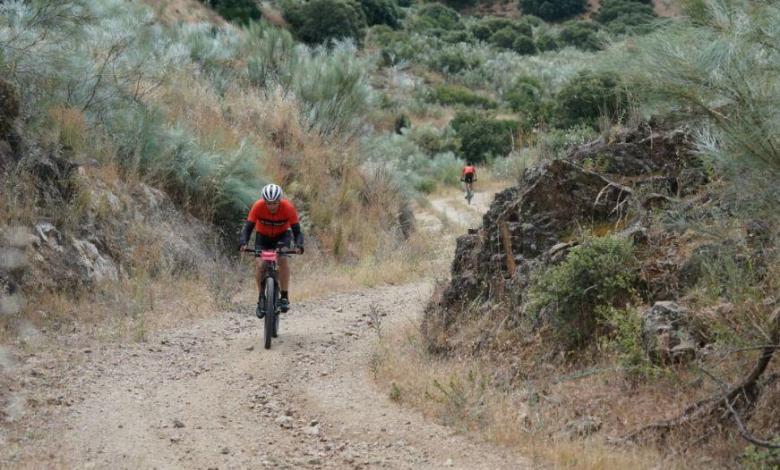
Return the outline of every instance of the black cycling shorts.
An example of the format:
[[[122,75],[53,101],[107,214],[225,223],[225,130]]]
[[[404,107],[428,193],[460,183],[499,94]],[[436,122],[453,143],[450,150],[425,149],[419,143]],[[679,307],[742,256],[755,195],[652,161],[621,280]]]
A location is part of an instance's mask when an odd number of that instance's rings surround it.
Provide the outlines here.
[[[474,178],[474,174],[472,173],[466,173],[468,174],[464,175],[464,182],[469,183],[473,183]]]
[[[291,246],[292,240],[292,231],[289,230],[278,237],[269,237],[257,233],[255,239],[255,250],[274,250],[278,248],[287,248]]]

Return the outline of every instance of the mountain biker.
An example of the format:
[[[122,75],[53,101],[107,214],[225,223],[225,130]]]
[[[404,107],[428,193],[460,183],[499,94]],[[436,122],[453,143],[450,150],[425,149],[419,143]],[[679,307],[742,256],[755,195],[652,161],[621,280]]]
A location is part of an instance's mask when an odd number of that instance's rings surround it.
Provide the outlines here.
[[[244,251],[253,231],[257,232],[255,239],[255,246],[257,250],[274,250],[280,247],[289,246],[293,238],[299,253],[304,253],[304,239],[295,207],[288,199],[284,198],[282,188],[275,184],[267,184],[262,190],[262,198],[255,202],[250,210],[240,236],[239,249]],[[280,290],[280,310],[286,313],[289,309],[288,287],[290,276],[290,271],[287,256],[281,254],[278,259]],[[256,260],[256,280],[259,291],[259,296],[256,312],[257,318],[263,318],[265,314],[262,308],[262,296],[264,288],[262,284],[262,277],[264,270],[264,263],[259,256]]]
[[[473,183],[476,179],[476,169],[471,162],[467,162],[462,171],[462,176],[461,181],[465,182],[466,188],[467,188],[467,192],[471,192]]]

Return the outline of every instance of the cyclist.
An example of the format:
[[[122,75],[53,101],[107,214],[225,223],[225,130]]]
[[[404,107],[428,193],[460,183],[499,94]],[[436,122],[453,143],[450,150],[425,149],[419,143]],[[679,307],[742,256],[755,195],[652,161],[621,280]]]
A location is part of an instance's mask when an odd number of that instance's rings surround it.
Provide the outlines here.
[[[476,169],[471,162],[467,162],[462,171],[462,176],[461,181],[465,182],[465,187],[466,185],[467,192],[471,192],[473,183],[476,179]]]
[[[288,199],[284,198],[282,188],[275,184],[267,184],[262,190],[262,198],[255,202],[250,210],[240,236],[239,249],[244,251],[253,231],[257,232],[255,239],[255,247],[259,250],[274,250],[280,247],[289,246],[293,236],[299,253],[304,253],[304,239],[295,207]],[[289,300],[288,291],[290,272],[288,261],[286,255],[280,255],[278,259],[280,290],[280,309],[283,313],[289,310]],[[256,280],[259,291],[259,296],[256,312],[257,318],[263,318],[265,314],[262,308],[262,296],[264,289],[262,278],[264,267],[264,263],[259,256],[256,260]]]

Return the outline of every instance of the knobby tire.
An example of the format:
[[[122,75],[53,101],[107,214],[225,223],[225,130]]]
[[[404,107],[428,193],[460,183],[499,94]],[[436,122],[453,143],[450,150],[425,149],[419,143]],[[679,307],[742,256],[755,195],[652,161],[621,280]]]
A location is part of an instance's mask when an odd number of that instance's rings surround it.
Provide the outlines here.
[[[272,339],[275,335],[276,317],[277,316],[276,309],[275,287],[273,277],[268,277],[265,282],[264,301],[263,307],[265,312],[264,333],[264,345],[265,349],[270,349]]]

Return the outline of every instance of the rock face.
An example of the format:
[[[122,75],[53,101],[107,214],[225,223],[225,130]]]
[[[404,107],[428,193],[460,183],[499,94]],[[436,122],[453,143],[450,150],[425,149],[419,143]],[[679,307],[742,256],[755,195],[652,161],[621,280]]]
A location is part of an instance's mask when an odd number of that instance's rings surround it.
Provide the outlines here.
[[[671,301],[658,301],[642,315],[642,343],[644,351],[653,362],[659,364],[667,364],[687,361],[695,357],[696,343],[690,329],[690,312]]]
[[[488,212],[484,215],[482,227],[458,238],[451,273],[451,281],[427,309],[423,330],[433,342],[465,312],[485,311],[481,304],[520,305],[528,282],[528,274],[537,268],[561,262],[576,243],[571,240],[582,228],[597,234],[614,233],[631,240],[646,252],[653,243],[636,210],[631,212],[633,220],[626,220],[630,208],[652,208],[664,207],[683,195],[694,192],[707,181],[698,159],[693,153],[686,133],[680,130],[660,132],[644,125],[607,141],[602,139],[575,149],[565,159],[549,161],[526,171],[517,185],[497,194]],[[441,349],[441,344],[430,344],[431,349]]]

